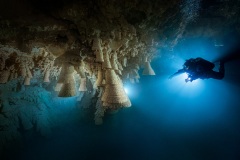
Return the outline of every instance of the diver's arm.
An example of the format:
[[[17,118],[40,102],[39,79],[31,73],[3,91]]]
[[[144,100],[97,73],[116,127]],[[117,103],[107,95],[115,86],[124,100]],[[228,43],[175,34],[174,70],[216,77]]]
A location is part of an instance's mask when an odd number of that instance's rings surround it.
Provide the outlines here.
[[[185,70],[183,69],[181,69],[179,70],[175,73],[168,78],[170,79],[181,74],[185,72]]]

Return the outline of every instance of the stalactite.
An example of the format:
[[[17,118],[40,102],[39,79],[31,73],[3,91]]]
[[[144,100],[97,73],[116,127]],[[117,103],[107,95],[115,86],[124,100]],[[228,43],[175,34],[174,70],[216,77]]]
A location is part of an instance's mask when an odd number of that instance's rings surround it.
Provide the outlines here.
[[[80,84],[79,91],[83,92],[87,91],[87,78],[80,78]]]
[[[0,83],[7,83],[10,75],[10,70],[8,69],[6,70],[1,71],[0,76]]]
[[[60,91],[58,95],[60,97],[69,97],[74,96],[76,95],[75,82],[74,78],[73,77],[74,67],[72,65],[68,64],[64,64],[63,69],[61,72],[63,72],[65,76],[62,83],[63,83],[63,84]]]
[[[124,90],[123,85],[120,79],[116,74],[114,70],[110,69],[107,69],[105,75],[106,73],[106,83],[104,87],[104,91],[103,95],[101,99],[103,102],[103,106],[107,108],[117,109],[123,107],[130,107],[131,105],[131,103],[127,95]]]

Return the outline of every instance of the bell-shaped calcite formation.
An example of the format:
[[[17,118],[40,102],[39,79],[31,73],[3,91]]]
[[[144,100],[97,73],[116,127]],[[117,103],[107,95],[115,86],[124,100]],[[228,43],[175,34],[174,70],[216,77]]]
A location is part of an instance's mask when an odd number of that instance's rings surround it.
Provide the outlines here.
[[[30,69],[32,69],[34,66],[33,59],[30,58],[32,57],[26,56],[21,56],[16,58],[16,63],[19,63],[20,76],[24,78],[27,76],[30,78],[32,78],[33,77],[31,72]]]
[[[112,68],[109,56],[109,52],[106,47],[103,49],[104,58],[103,67],[103,68],[108,69]]]
[[[5,62],[7,58],[8,60],[8,55],[5,53],[0,51],[0,70],[3,70],[5,67]]]
[[[135,82],[138,83],[139,81],[138,80],[140,77],[139,73],[138,75],[138,70],[137,69],[133,69],[130,71],[129,78],[130,82],[134,84]],[[136,80],[137,78],[137,82]]]
[[[122,83],[118,76],[116,74],[114,70],[110,69],[109,68],[106,72],[105,76],[106,78],[106,84],[105,86],[103,95],[101,99],[103,101],[103,105],[105,108],[118,109],[116,108],[126,107],[130,107],[131,105],[131,103],[125,91]]]
[[[110,42],[110,46],[113,51],[115,51],[119,50],[119,49],[123,44],[122,40],[121,39],[121,32],[117,31],[119,30],[115,30],[111,32],[111,34],[112,38]]]
[[[68,83],[70,77],[70,81],[72,80],[71,78],[73,77],[74,67],[71,65],[67,64],[63,64],[61,68],[60,74],[58,80],[57,84],[58,83]]]
[[[142,73],[142,75],[155,75],[155,73],[150,64],[151,63],[147,61],[146,63],[145,61],[144,69]]]
[[[24,79],[24,84],[25,86],[29,86],[31,83],[31,78],[33,77],[30,70],[28,66],[26,66],[27,75],[26,76]]]
[[[111,57],[111,63],[112,69],[117,70],[118,70],[117,59],[117,52],[113,52],[112,56]]]
[[[101,44],[102,46],[102,42],[101,38],[99,38],[101,31],[99,30],[94,30],[94,33],[92,33],[96,36],[95,37],[93,40],[92,46],[92,50],[93,50],[96,56],[96,62],[102,62],[104,61],[102,49]]]
[[[89,85],[87,84],[88,91],[89,90],[91,91],[96,89],[99,88],[95,85],[96,81],[96,76],[94,72],[92,75],[88,77],[89,83]]]
[[[50,77],[50,70],[47,70],[44,75],[44,82],[50,82],[49,75]]]
[[[94,38],[93,41],[92,51],[93,49],[96,56],[96,62],[103,62],[104,61],[103,54],[101,46],[101,39],[99,38]]]
[[[94,52],[96,55],[96,62],[104,62],[104,59],[102,50],[97,50]]]
[[[33,76],[28,66],[26,66],[26,69],[27,77],[32,78],[33,78]]]
[[[92,64],[90,63],[85,63],[84,70],[87,74],[88,72],[88,76],[89,78],[93,77],[94,72],[94,68]]]
[[[74,69],[74,67],[72,65],[68,64],[64,64],[63,68],[62,66],[61,74],[59,75],[63,74],[66,76],[64,77],[65,78],[61,77],[59,78],[62,78],[61,81],[63,85],[62,86],[60,91],[58,95],[60,97],[69,97],[74,96],[76,95],[75,82],[73,75]]]
[[[80,84],[79,91],[85,92],[86,90],[87,92],[87,78],[80,78]]]
[[[7,83],[10,75],[10,70],[2,70],[4,71],[0,71],[0,83],[3,84],[3,83]]]
[[[119,83],[119,78],[116,74],[114,70],[110,69],[108,69],[105,71],[105,75],[106,85],[117,84]]]
[[[101,39],[99,38],[94,38],[93,41],[92,50],[101,50]]]
[[[56,92],[59,92],[61,89],[63,85],[63,83],[57,83],[54,89]]]
[[[54,61],[50,59],[55,59],[49,55],[46,57],[45,58],[42,62],[42,68],[44,76],[43,82],[50,82],[50,78],[49,80],[51,70],[53,69]]]
[[[74,82],[69,82],[71,83],[63,83],[63,84],[60,91],[58,95],[58,97],[72,97],[76,95],[75,84]]]
[[[137,69],[133,69],[131,73],[131,78],[140,78],[140,76]]]
[[[26,76],[24,79],[24,84],[25,86],[29,86],[31,82],[31,77]]]
[[[82,78],[86,78],[86,74],[84,70],[85,69],[81,69],[79,73],[79,76]]]
[[[24,64],[21,64],[20,67],[20,76],[22,77],[26,77],[27,76],[27,72],[26,68]]]
[[[93,42],[92,46],[92,50],[96,50],[99,49],[100,45],[101,47],[101,39],[99,38],[101,33],[101,31],[97,29],[94,29],[94,32],[92,33],[93,37],[92,36],[93,39],[92,44]]]
[[[113,85],[106,85],[105,88],[104,93],[101,100],[103,101],[103,105],[105,108],[109,108],[114,109],[125,107],[130,107],[131,105],[131,103],[129,99],[124,90],[123,86],[120,84],[117,84]]]
[[[62,65],[60,69],[60,74],[59,74],[57,83],[55,87],[54,88],[55,91],[58,92],[60,91],[64,81],[65,75],[65,70],[63,69],[64,65]]]
[[[85,68],[85,63],[82,59],[79,67],[77,67],[77,73],[79,74],[80,78],[86,78],[85,70],[86,66]]]
[[[106,80],[104,79],[103,78],[101,86],[105,86],[106,84]]]
[[[122,64],[118,61],[117,60],[118,69],[121,71],[123,71],[123,67]]]
[[[94,85],[95,86],[97,87],[102,86],[103,77],[103,73],[101,65],[100,66],[99,64],[98,69],[97,79]]]
[[[122,66],[126,67],[127,65],[127,57],[123,57],[122,62]]]

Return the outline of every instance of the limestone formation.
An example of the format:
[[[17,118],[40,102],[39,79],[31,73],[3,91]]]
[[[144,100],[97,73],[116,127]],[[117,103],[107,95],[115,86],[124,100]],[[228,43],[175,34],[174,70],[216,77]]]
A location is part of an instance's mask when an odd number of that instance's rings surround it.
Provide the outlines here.
[[[76,95],[75,82],[73,75],[74,71],[74,66],[73,66],[70,64],[64,64],[62,68],[61,74],[64,75],[64,79],[63,76],[60,82],[62,83],[62,86],[59,92],[58,96],[61,97],[71,97]]]
[[[105,107],[107,109],[117,109],[123,107],[130,107],[131,105],[131,103],[127,95],[124,90],[123,85],[119,77],[118,77],[113,69],[107,69],[105,75],[106,79],[106,83],[104,87],[104,92],[101,99],[103,102],[103,107]]]

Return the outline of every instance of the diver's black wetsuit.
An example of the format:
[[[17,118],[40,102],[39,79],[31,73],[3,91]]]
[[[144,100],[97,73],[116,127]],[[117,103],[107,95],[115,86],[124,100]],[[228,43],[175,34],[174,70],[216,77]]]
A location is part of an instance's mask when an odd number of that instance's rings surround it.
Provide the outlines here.
[[[183,73],[187,73],[189,78],[185,79],[186,82],[195,80],[199,78],[202,79],[212,78],[217,79],[223,79],[225,74],[224,63],[222,62],[220,62],[219,72],[213,71],[213,69],[215,65],[212,63],[208,61],[201,58],[196,58],[194,59],[192,58],[188,60],[187,59],[183,66],[183,68],[179,70],[168,78],[172,79],[171,78]]]

